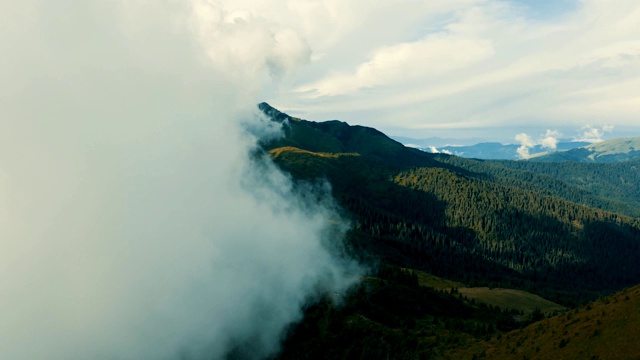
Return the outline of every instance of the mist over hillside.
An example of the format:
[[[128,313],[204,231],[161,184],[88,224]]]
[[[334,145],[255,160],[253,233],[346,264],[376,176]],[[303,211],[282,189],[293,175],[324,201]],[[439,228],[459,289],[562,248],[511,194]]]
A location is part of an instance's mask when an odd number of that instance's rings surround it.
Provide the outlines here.
[[[303,62],[309,54],[303,42],[295,46],[296,35],[261,18],[234,23],[238,15],[219,2],[97,2],[3,1],[0,7],[0,143],[0,359],[125,359],[262,359],[278,352],[283,331],[302,317],[303,308],[327,292],[343,293],[357,278],[359,268],[340,253],[341,243],[348,226],[324,185],[297,187],[266,157],[255,157],[260,141],[281,136],[281,128],[261,115],[253,104],[267,86],[270,72],[282,74]],[[246,42],[263,45],[238,54],[236,44]],[[286,52],[280,44],[282,36],[288,39]]]

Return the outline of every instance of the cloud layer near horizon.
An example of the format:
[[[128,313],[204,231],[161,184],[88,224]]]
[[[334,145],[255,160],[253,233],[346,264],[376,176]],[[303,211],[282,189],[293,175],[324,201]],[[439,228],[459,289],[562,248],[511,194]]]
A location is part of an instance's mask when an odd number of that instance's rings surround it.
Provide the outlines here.
[[[241,12],[215,2],[133,1],[36,1],[0,2],[0,126],[0,359],[218,359],[236,348],[245,358],[260,358],[277,351],[284,327],[300,318],[302,306],[321,291],[343,291],[353,280],[350,265],[330,252],[328,243],[341,237],[346,225],[337,217],[326,189],[294,189],[289,178],[276,170],[269,160],[249,156],[260,136],[277,136],[278,130],[257,115],[255,107],[271,78],[281,77],[309,60],[309,47],[295,31],[252,12]]]
[[[600,126],[611,124],[621,129],[638,125],[640,95],[640,5],[634,0],[599,0],[569,1],[563,12],[541,13],[536,7],[550,8],[543,3],[490,0],[424,1],[401,0],[382,2],[312,0],[304,2],[291,2],[287,8],[278,10],[307,40],[313,52],[311,64],[289,80],[288,86],[272,94],[274,104],[292,112],[320,120],[335,118],[410,134],[454,134],[465,131],[506,132],[505,138],[511,138],[524,127],[538,126],[540,130],[561,125],[565,134],[586,125]]]

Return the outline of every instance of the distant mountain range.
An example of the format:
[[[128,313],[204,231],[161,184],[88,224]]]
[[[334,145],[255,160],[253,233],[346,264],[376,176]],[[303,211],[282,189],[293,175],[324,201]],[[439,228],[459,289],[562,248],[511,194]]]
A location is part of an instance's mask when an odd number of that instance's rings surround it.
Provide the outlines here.
[[[394,140],[398,141],[406,146],[416,148],[427,149],[433,147],[439,148],[449,146],[467,146],[476,144],[480,143],[484,140],[480,138],[468,138],[464,139],[450,138],[430,137],[426,138],[419,138],[421,139],[407,137],[397,136],[389,136]]]
[[[563,162],[567,161],[582,162],[617,162],[629,160],[640,156],[640,138],[618,138],[595,143],[563,139],[558,142],[556,149],[550,151],[542,146],[538,145],[528,148],[528,153],[532,155],[528,160],[542,162]],[[405,145],[417,148],[426,152],[450,154],[466,158],[472,158],[490,160],[521,160],[518,150],[521,146],[517,144],[503,144],[496,142],[482,142],[471,145],[433,145],[447,141],[451,143],[456,143],[456,139],[443,139],[437,138],[415,139],[399,137],[393,137]]]
[[[446,153],[468,158],[486,159],[499,160],[518,160],[520,156],[517,151],[520,145],[514,144],[505,144],[490,142],[485,143],[481,143],[469,146],[447,146],[437,149],[440,152]],[[587,142],[567,141],[560,141],[557,145],[557,151],[568,150],[591,144]],[[529,153],[537,154],[542,152],[546,153],[545,149],[541,145],[537,145],[528,149]]]

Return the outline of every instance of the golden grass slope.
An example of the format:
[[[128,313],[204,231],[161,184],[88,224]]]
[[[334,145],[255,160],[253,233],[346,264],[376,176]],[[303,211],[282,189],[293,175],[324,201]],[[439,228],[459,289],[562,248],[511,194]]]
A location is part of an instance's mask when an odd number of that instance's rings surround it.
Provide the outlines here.
[[[337,158],[345,156],[361,156],[357,153],[342,153],[320,152],[314,152],[294,147],[290,146],[286,146],[273,149],[268,152],[275,158],[281,156],[286,153],[292,153],[301,154],[320,157],[325,158]]]
[[[640,359],[640,286],[635,286],[580,308],[530,325],[524,329],[511,332],[487,342],[479,342],[470,347],[451,351],[445,358],[454,359],[598,359]]]

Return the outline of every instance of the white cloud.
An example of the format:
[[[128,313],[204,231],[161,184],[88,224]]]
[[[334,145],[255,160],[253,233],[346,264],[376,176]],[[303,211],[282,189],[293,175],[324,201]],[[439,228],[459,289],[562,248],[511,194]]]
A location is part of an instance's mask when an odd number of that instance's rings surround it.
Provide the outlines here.
[[[424,135],[456,133],[448,128],[502,128],[513,134],[513,127],[524,126],[533,118],[541,128],[552,126],[570,128],[600,121],[637,127],[640,71],[637,35],[640,31],[640,5],[635,1],[582,1],[568,13],[548,19],[527,17],[527,8],[496,0],[447,2],[446,6],[435,8],[413,2],[399,0],[385,5],[343,2],[339,11],[331,12],[331,22],[353,30],[350,34],[331,26],[323,30],[309,25],[305,34],[313,51],[320,47],[322,56],[313,61],[290,83],[296,91],[274,93],[273,103],[287,109],[303,109],[318,119],[336,118],[381,128],[429,129]],[[320,40],[323,31],[331,34],[331,47]],[[372,19],[353,15],[356,7]],[[324,24],[329,17],[322,15],[314,24]]]
[[[552,150],[557,148],[558,141],[560,136],[562,136],[560,132],[556,130],[550,130],[548,129],[543,136],[540,137],[537,141],[526,133],[520,133],[515,136],[515,140],[521,145],[517,150],[518,155],[523,159],[527,159],[531,157],[530,150],[538,145],[544,148]]]
[[[196,1],[191,22],[198,36],[199,43],[203,46],[209,58],[216,66],[225,68],[245,76],[247,81],[256,79],[266,68],[273,78],[281,78],[295,68],[310,60],[311,51],[305,40],[294,30],[268,20],[245,9],[238,10],[234,7],[226,7],[219,3],[200,1]]]
[[[515,136],[515,140],[521,144],[521,145],[517,150],[518,155],[519,153],[520,158],[525,159],[529,158],[530,156],[529,152],[530,148],[536,145],[535,141],[528,135],[524,133],[520,133]]]
[[[590,142],[594,143],[603,141],[603,137],[605,133],[609,133],[613,132],[614,126],[610,125],[606,125],[601,128],[590,126],[592,125],[586,125],[580,129],[581,133],[577,140],[580,141]]]
[[[259,132],[274,132],[256,113],[255,106],[270,83],[268,75],[281,76],[308,60],[308,48],[294,28],[275,23],[256,12],[211,2],[192,3],[168,1],[59,2],[26,0],[0,2],[0,24],[11,31],[0,31],[0,302],[0,354],[6,359],[222,359],[233,346],[240,346],[246,358],[262,358],[276,351],[285,327],[300,318],[303,305],[321,289],[340,292],[353,280],[342,258],[335,257],[327,245],[345,232],[345,225],[337,216],[326,188],[295,190],[288,177],[278,172],[267,159],[255,160],[250,155]],[[240,123],[251,123],[252,135],[244,131]]]
[[[436,34],[419,41],[411,43],[404,43],[377,50],[369,61],[359,66],[353,74],[336,74],[315,83],[301,87],[297,91],[311,97],[331,96],[349,94],[364,88],[369,88],[382,85],[389,86],[394,84],[411,82],[416,79],[426,81],[430,78],[444,76],[448,73],[486,59],[494,53],[490,42],[480,39],[463,38],[457,36],[442,34]]]
[[[545,148],[552,149],[556,149],[559,140],[557,139],[562,135],[556,130],[547,130],[545,134],[541,140],[540,141],[540,145],[541,145]]]

